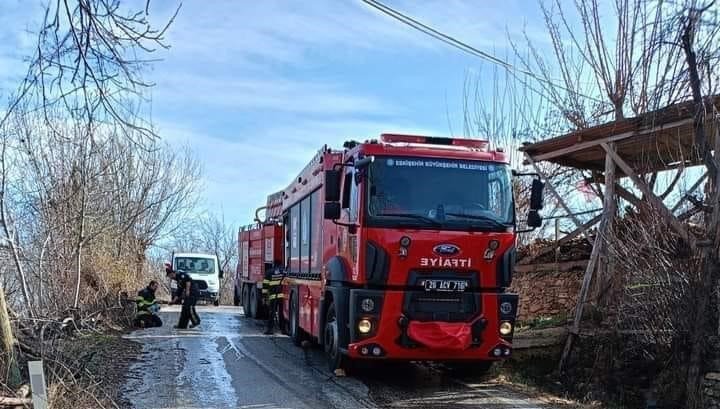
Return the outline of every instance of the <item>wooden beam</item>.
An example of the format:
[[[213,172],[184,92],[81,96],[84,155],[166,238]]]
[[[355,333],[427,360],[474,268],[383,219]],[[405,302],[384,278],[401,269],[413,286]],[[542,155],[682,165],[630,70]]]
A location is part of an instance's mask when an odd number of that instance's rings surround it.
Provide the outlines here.
[[[578,143],[568,147],[554,151],[538,155],[533,156],[534,161],[542,161],[547,160],[579,151],[609,143],[620,141],[634,136],[647,134],[656,132],[693,123],[694,119],[692,118],[682,120],[638,131],[629,131],[616,135],[599,139],[581,143]]]
[[[601,144],[606,151],[605,170],[605,188],[603,204],[604,210],[602,214],[597,236],[594,242],[589,262],[585,271],[577,301],[573,323],[562,353],[558,368],[559,372],[562,373],[566,362],[571,352],[574,340],[579,333],[584,306],[592,281],[593,275],[599,263],[600,255],[603,251],[608,235],[612,230],[612,223],[615,216],[615,164],[610,154],[615,154],[615,146],[611,145]]]
[[[633,205],[640,210],[642,203],[642,199],[637,197],[631,192],[616,183],[615,186],[616,193],[617,195]]]
[[[559,247],[582,234],[600,221],[602,217],[602,213],[601,215],[596,216],[589,221],[585,223],[557,241],[554,245],[548,247],[540,251],[538,254],[534,255],[533,259],[537,258],[553,251]]]
[[[575,261],[565,261],[557,263],[553,262],[549,263],[527,264],[515,265],[514,272],[519,273],[553,272],[567,272],[579,269],[586,269],[589,260],[577,260]]]
[[[702,183],[707,177],[708,176],[708,172],[706,171],[690,188],[679,200],[673,207],[670,211],[674,214],[682,205],[686,199],[686,195],[693,193]]]
[[[673,228],[685,241],[693,247],[696,245],[696,240],[687,230],[683,224],[677,219],[665,205],[661,199],[655,195],[653,191],[637,176],[632,168],[612,149],[607,144],[603,143],[601,145],[619,168],[632,180],[637,187],[645,196],[648,201],[655,206],[660,213],[660,216],[668,222]]]
[[[596,275],[596,291],[595,298],[599,301],[603,301],[600,293],[601,289],[608,287],[607,283],[610,281],[610,277],[615,268],[614,263],[614,256],[609,252],[607,243],[614,242],[615,238],[614,229],[614,222],[617,212],[617,202],[615,191],[617,186],[616,181],[616,166],[609,154],[605,154],[605,180],[606,180],[604,196],[604,215],[607,219],[607,224],[603,241],[599,265]],[[616,145],[613,143],[607,146],[614,151],[616,151]]]
[[[579,334],[579,326],[584,306],[584,299],[586,299],[587,293],[592,279],[592,275],[594,271],[599,257],[600,243],[602,243],[602,237],[597,237],[601,240],[596,240],[586,269],[575,310],[575,314],[573,324],[566,340],[563,352],[560,360],[558,369],[560,373],[563,373],[566,361],[571,351],[574,339]],[[606,226],[605,219],[603,218],[600,228],[602,229]]]

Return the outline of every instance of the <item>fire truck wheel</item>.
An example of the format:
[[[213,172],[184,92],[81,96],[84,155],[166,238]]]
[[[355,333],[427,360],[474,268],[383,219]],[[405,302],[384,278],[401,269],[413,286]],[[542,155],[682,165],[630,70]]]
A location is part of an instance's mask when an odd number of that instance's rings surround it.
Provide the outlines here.
[[[290,296],[289,310],[289,335],[294,345],[301,346],[302,342],[304,338],[302,330],[299,326],[299,306],[298,299],[296,293],[292,292]]]
[[[247,285],[243,285],[242,292],[242,301],[243,309],[245,317],[250,317],[250,307],[249,292],[249,288]]]
[[[253,286],[250,290],[250,317],[253,318],[258,318],[259,307],[259,300],[257,286]]]
[[[326,322],[323,337],[323,342],[329,369],[332,373],[337,369],[347,369],[348,358],[342,354],[338,341],[339,339],[339,331],[334,304],[330,304],[326,317]]]

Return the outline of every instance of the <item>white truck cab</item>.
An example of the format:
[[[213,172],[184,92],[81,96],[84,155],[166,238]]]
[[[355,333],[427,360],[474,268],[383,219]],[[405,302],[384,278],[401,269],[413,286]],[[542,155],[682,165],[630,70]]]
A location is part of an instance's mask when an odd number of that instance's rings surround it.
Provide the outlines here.
[[[223,276],[223,272],[215,255],[199,253],[174,253],[172,256],[172,267],[174,271],[182,271],[189,274],[194,281],[203,281],[206,285],[200,285],[200,295],[199,299],[209,301],[215,305],[219,305],[220,291],[221,284],[220,280]],[[177,287],[177,283],[173,280],[170,285],[174,292]]]

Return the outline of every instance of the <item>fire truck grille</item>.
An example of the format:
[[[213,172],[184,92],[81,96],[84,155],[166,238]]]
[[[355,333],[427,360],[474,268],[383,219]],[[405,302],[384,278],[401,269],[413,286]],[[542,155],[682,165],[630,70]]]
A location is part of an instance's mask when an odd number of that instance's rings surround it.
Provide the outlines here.
[[[404,314],[411,320],[424,321],[466,322],[477,316],[481,309],[479,294],[470,290],[477,287],[477,274],[446,272],[414,272],[410,274],[408,285],[415,289],[406,293],[403,305]],[[457,284],[459,282],[467,284],[465,288]],[[448,283],[452,283],[451,288],[447,288]],[[436,290],[437,287],[446,287],[440,290]],[[429,279],[433,283],[426,283]]]

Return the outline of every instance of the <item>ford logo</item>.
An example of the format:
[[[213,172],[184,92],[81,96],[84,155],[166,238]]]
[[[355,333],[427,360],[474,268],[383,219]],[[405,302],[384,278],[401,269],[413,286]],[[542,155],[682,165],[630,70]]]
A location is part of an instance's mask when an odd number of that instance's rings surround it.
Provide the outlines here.
[[[460,253],[460,249],[458,246],[451,244],[439,244],[433,248],[433,252],[438,255],[445,256],[449,256],[456,255]]]

